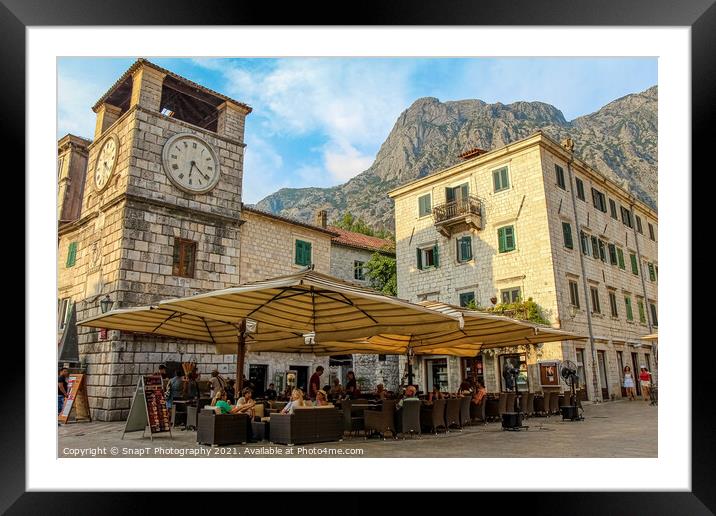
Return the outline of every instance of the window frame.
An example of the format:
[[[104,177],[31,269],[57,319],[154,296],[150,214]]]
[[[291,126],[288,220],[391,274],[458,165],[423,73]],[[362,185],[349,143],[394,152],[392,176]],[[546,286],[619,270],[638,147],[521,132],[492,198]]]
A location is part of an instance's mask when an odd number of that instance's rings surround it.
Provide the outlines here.
[[[584,187],[584,183],[580,178],[575,176],[576,187],[577,197],[580,201],[581,200],[586,203],[586,197]]]
[[[500,301],[504,304],[509,304],[519,302],[522,298],[521,287],[509,287],[511,288],[501,289],[500,292]],[[504,297],[506,293],[510,299],[505,302]],[[517,296],[516,300],[513,294],[515,292],[517,292]]]
[[[607,245],[609,257],[609,264],[615,266],[613,265],[618,265],[618,262],[617,249],[616,245],[612,243],[608,243]]]
[[[70,296],[65,298],[59,298],[58,317],[58,331],[64,331],[67,321],[67,316],[71,302]]]
[[[593,204],[596,209],[604,213],[607,213],[607,208],[606,203],[607,205],[606,197],[605,193],[593,187],[591,188],[592,192]],[[596,202],[598,198],[599,202]]]
[[[592,252],[592,257],[596,259],[599,259],[599,248],[598,241],[599,239],[594,235],[590,235]]]
[[[630,228],[633,228],[633,215],[631,210],[626,208],[622,205],[620,205],[621,213],[621,218],[624,225]]]
[[[458,306],[463,307],[467,307],[467,304],[463,304],[463,296],[467,296],[471,295],[472,297],[471,299],[475,301],[475,304],[477,304],[477,299],[475,291],[465,291],[467,292],[462,292],[458,293]]]
[[[613,219],[618,220],[619,220],[619,218],[617,210],[616,203],[617,202],[610,198],[609,197],[608,201],[610,209],[610,215]]]
[[[646,312],[645,301],[643,298],[637,297],[637,306],[639,313],[639,321],[642,325],[647,323],[647,317]]]
[[[313,263],[312,256],[312,242],[307,240],[303,240],[299,238],[294,238],[294,259],[293,263],[295,266],[304,267],[309,266]],[[308,254],[308,264],[299,263],[299,254],[298,250],[299,246],[299,243],[303,244],[304,250],[304,260],[305,258],[305,247],[307,244]]]
[[[634,321],[633,308],[631,297],[630,295],[624,294],[624,298],[626,310],[626,313],[627,321]]]
[[[498,253],[508,253],[516,250],[516,233],[514,225],[505,225],[497,228],[498,234]],[[504,238],[504,248],[503,245],[503,240],[500,235],[505,229],[510,228],[512,232],[512,247],[510,248],[507,247],[507,237],[506,232]]]
[[[638,233],[643,235],[643,227],[641,218],[635,213],[634,216],[635,221],[636,225],[636,229]]]
[[[655,241],[655,230],[653,224],[647,222],[649,233],[649,238],[653,241]]]
[[[618,309],[616,295],[616,291],[612,290],[608,290],[610,305],[611,317],[615,318],[619,317],[618,313]]]
[[[174,249],[172,255],[172,276],[188,278],[194,278],[196,260],[197,242],[192,240],[176,237],[174,238]],[[192,258],[190,266],[190,274],[187,274],[183,269],[185,265],[186,251],[188,247],[192,247]],[[178,262],[175,262],[177,251],[177,246],[179,251]]]
[[[598,287],[591,285],[590,286],[591,310],[593,314],[602,314],[599,299]]]
[[[624,251],[621,247],[617,246],[616,245],[618,263],[618,267],[622,270],[626,270],[625,264]]]
[[[457,263],[466,263],[473,260],[472,237],[469,235],[463,235],[463,236],[456,238]],[[469,257],[464,258],[462,252],[463,251],[462,242],[469,239]]]
[[[583,231],[580,231],[580,245],[582,254],[586,256],[591,256],[590,244],[591,240],[589,234]]]
[[[438,243],[434,243],[436,244],[418,246],[416,247],[417,257],[417,266],[418,270],[426,270],[437,269],[439,266],[439,254]],[[427,253],[428,251],[432,253],[432,259],[433,263],[430,265],[425,265],[427,254],[424,255],[423,253]]]
[[[656,304],[657,303],[651,302],[649,300],[648,305],[649,303],[649,308],[651,313],[652,323],[653,326],[658,327],[658,310]]]
[[[418,201],[418,219],[424,218],[432,215],[432,192],[428,192],[417,197]],[[424,214],[421,214],[421,199],[426,198],[424,197],[428,197],[428,212]]]
[[[606,244],[602,239],[598,239],[598,245],[599,257],[601,261],[605,263],[607,262],[606,257]]]
[[[76,263],[78,243],[77,241],[73,241],[68,244],[67,260],[66,258],[65,268],[69,268],[73,267]]]
[[[572,249],[574,248],[573,242],[573,238],[571,230],[571,223],[566,221],[562,221],[563,237],[563,243],[565,248]]]
[[[555,163],[554,165],[555,169],[556,181],[556,185],[560,188],[566,191],[566,185],[564,173],[564,169],[559,165]]]
[[[354,260],[354,279],[360,281],[365,281],[365,261]],[[360,266],[357,265],[360,264]]]
[[[579,286],[577,280],[568,280],[569,289],[570,293],[570,305],[575,307],[579,309],[580,308],[579,299]]]
[[[636,254],[637,253],[630,253],[631,272],[636,276],[639,276],[639,267],[638,260]]]
[[[498,193],[507,190],[511,189],[511,185],[510,168],[508,164],[507,164],[491,169],[493,190],[493,193]],[[500,187],[498,190],[496,187],[495,181],[497,173],[502,171],[503,169],[505,170],[506,184],[505,186],[502,182],[503,177],[500,176]]]

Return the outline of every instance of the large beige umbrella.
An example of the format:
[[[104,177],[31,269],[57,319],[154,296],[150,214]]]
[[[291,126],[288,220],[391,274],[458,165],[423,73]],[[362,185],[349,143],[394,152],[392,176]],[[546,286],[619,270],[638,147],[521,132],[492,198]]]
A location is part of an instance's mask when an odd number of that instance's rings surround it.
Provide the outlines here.
[[[241,324],[212,319],[155,306],[145,306],[122,309],[117,309],[84,320],[76,324],[80,326],[117,330],[185,339],[214,344],[217,354],[235,354],[241,328]],[[268,345],[291,344],[304,343],[304,338],[301,333],[281,331],[271,327],[254,324],[250,320],[245,335],[248,350],[257,343]]]
[[[459,331],[462,321],[460,314],[448,314],[375,292],[312,270],[197,295],[160,302],[158,307],[232,323],[239,323],[244,319],[250,318],[262,325],[285,331],[315,334],[316,342],[342,341],[363,338],[383,333],[407,335],[424,332],[426,327],[434,331]]]
[[[658,333],[654,333],[646,335],[642,337],[641,336],[641,340],[653,341],[658,340]]]

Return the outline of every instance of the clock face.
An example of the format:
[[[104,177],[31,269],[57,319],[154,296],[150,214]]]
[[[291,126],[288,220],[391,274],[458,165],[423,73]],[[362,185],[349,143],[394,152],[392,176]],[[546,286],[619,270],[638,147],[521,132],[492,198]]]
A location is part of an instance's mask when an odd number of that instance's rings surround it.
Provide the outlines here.
[[[207,192],[215,187],[220,177],[219,164],[213,149],[207,142],[196,136],[188,134],[177,134],[168,140],[163,149],[163,165],[166,173],[172,182],[179,188],[190,193],[203,193]]]
[[[110,135],[103,144],[99,152],[95,166],[94,175],[95,186],[98,192],[103,190],[107,185],[116,164],[119,144],[116,135]]]

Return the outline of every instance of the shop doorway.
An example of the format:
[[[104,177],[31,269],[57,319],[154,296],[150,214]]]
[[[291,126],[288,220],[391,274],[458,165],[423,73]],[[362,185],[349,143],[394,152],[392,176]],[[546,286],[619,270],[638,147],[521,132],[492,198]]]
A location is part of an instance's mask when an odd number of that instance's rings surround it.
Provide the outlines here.
[[[606,364],[605,351],[597,351],[599,372],[600,374],[601,392],[602,400],[605,401],[609,400],[609,394]]]
[[[305,393],[307,393],[308,381],[308,366],[302,366],[290,365],[289,369],[297,372],[297,386]]]
[[[580,399],[584,400],[588,400],[588,392],[586,380],[586,375],[584,361],[584,348],[576,348],[576,356],[578,375],[580,387],[581,395]]]
[[[268,369],[268,365],[252,365],[249,366],[249,381],[253,386],[253,393],[254,397],[263,396],[266,388],[266,381]]]
[[[439,387],[440,391],[444,392],[448,392],[448,376],[447,361],[446,357],[441,359],[429,359],[425,361],[427,385],[426,385],[428,393],[432,391],[435,386]]]

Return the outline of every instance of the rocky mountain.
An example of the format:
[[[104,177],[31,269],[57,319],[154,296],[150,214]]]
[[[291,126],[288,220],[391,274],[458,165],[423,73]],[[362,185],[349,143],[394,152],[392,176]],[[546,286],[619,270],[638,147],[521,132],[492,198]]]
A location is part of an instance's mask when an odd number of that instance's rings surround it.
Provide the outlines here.
[[[281,189],[260,201],[257,207],[276,213],[310,221],[317,209],[328,209],[330,221],[349,211],[377,228],[393,229],[393,202],[385,194],[390,190],[415,179],[448,167],[460,161],[458,154],[475,147],[491,150],[528,136],[539,128],[557,141],[569,136],[575,141],[575,152],[590,165],[629,189],[639,198],[656,209],[657,198],[657,85],[642,92],[628,95],[609,103],[594,113],[567,122],[560,110],[551,105],[539,102],[517,102],[510,104],[488,104],[479,100],[441,102],[435,98],[420,98],[401,114],[370,167],[344,184],[330,188]]]

